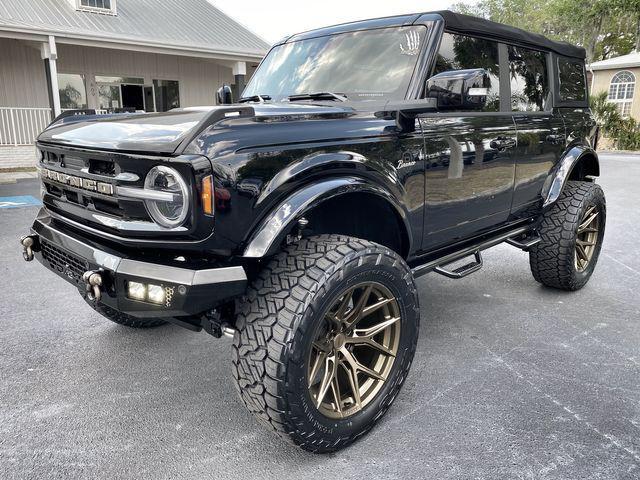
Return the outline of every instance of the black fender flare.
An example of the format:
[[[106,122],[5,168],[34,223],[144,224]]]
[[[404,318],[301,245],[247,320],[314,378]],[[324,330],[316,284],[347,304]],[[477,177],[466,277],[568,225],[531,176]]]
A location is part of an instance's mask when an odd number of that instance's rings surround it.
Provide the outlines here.
[[[569,177],[575,166],[587,156],[592,156],[596,161],[597,171],[593,176],[599,176],[599,162],[597,153],[591,147],[584,145],[575,145],[569,149],[551,170],[544,183],[542,190],[543,208],[547,208],[554,204],[558,199]]]
[[[243,257],[250,258],[262,258],[276,253],[281,242],[294,225],[304,214],[325,201],[338,196],[357,192],[374,194],[386,200],[403,221],[408,240],[411,244],[411,232],[407,214],[392,194],[380,186],[356,177],[339,177],[323,179],[305,186],[295,192],[269,213],[252,234],[243,253]]]

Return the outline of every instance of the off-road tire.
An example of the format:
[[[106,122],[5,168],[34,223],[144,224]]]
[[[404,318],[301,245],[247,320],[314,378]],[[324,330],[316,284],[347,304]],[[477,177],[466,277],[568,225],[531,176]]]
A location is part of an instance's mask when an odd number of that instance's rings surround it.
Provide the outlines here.
[[[164,320],[155,318],[137,318],[113,309],[111,307],[101,304],[88,303],[91,307],[106,318],[118,324],[133,328],[138,328],[138,329],[158,327],[166,323]]]
[[[602,244],[606,221],[606,204],[604,194],[600,186],[592,182],[580,181],[568,181],[565,186],[557,202],[544,214],[539,227],[540,242],[531,248],[529,257],[531,270],[535,280],[546,286],[564,290],[574,291],[580,289],[587,283],[593,272],[596,265]],[[588,266],[584,271],[579,271],[575,264],[575,247],[578,227],[585,211],[592,205],[596,205],[600,218],[600,226],[597,239],[597,243]]]
[[[405,379],[415,352],[419,325],[419,311],[417,293],[411,270],[400,256],[390,249],[368,241],[342,235],[322,235],[304,239],[286,248],[272,259],[250,286],[245,299],[239,303],[233,347],[233,374],[240,397],[248,409],[266,426],[287,440],[309,451],[321,453],[339,450],[369,431],[386,412],[398,393]],[[331,419],[321,414],[311,400],[306,379],[306,359],[313,340],[312,336],[328,305],[350,286],[366,280],[380,282],[393,293],[399,305],[402,319],[399,349],[389,376],[376,397],[360,411],[344,419]]]

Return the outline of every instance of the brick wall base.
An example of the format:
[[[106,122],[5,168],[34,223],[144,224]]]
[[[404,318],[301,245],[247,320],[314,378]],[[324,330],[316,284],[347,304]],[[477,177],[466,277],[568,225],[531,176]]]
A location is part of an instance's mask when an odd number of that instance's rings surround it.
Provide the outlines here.
[[[0,169],[31,168],[35,167],[36,163],[35,146],[10,146],[0,145]]]

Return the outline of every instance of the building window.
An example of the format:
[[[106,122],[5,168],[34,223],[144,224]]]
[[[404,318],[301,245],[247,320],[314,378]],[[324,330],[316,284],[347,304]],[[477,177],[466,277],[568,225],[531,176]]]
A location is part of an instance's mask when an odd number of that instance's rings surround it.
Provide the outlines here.
[[[155,104],[157,112],[162,112],[170,110],[174,108],[180,108],[179,87],[179,82],[171,80],[153,80],[153,84],[155,92]]]
[[[610,102],[615,103],[619,111],[624,118],[626,118],[630,116],[635,87],[635,76],[630,71],[621,71],[614,75],[610,84],[608,98]]]
[[[79,10],[100,13],[115,15],[116,13],[116,0],[76,0],[76,9]]]
[[[57,75],[61,110],[62,109],[87,109],[87,99],[84,75],[76,74],[67,74],[61,73]]]

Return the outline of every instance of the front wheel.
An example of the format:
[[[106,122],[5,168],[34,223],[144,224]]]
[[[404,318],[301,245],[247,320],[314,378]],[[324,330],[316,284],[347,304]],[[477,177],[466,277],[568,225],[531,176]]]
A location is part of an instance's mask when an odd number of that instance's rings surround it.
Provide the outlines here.
[[[334,235],[323,235],[304,239],[283,251],[272,260],[250,287],[246,301],[240,305],[233,348],[233,372],[240,395],[247,408],[276,433],[307,450],[318,452],[329,452],[343,448],[368,431],[388,409],[398,393],[409,369],[416,347],[419,319],[417,292],[410,269],[396,253],[385,247],[356,238]]]
[[[580,289],[587,283],[595,268],[601,248],[604,235],[606,216],[606,206],[604,194],[600,186],[594,183],[582,181],[568,181],[558,200],[543,216],[539,230],[541,241],[530,250],[530,266],[535,280],[547,286],[572,291]]]

